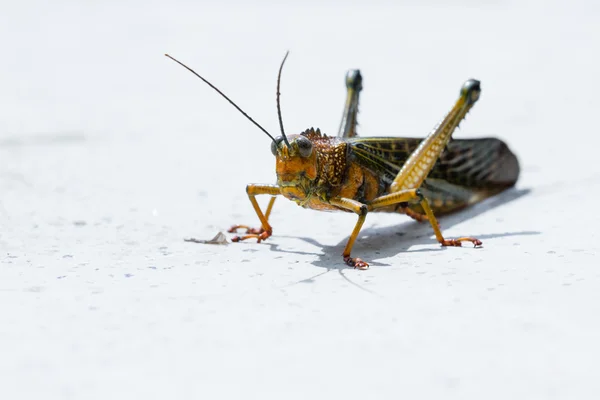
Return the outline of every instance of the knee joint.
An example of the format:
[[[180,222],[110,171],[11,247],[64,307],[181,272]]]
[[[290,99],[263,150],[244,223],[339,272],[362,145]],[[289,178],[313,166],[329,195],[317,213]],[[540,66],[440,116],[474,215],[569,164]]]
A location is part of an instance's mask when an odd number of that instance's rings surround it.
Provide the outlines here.
[[[364,216],[368,213],[368,209],[367,205],[363,205],[365,204],[361,205],[359,213],[360,216]]]
[[[425,198],[420,189],[416,189],[415,194],[418,198],[420,202],[421,201]]]

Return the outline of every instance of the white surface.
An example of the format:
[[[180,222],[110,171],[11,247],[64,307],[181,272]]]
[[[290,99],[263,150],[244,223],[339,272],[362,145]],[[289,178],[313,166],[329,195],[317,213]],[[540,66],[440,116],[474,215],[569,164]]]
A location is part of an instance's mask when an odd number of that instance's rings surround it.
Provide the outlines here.
[[[3,4],[0,18],[3,55],[0,74],[0,399],[328,398],[589,399],[600,397],[598,370],[600,323],[597,198],[600,191],[600,167],[597,160],[599,6],[591,1],[562,6],[562,2],[464,2],[452,7],[441,1],[421,5],[361,4],[285,5],[262,2],[217,6],[198,3],[122,2],[95,6],[66,1]],[[345,268],[339,255],[355,222],[355,216],[304,210],[280,198],[272,214],[275,235],[264,244],[203,245],[183,242],[184,237],[208,239],[233,223],[258,223],[244,190],[248,182],[273,183],[274,169],[269,140],[200,81],[162,55],[167,52],[191,65],[227,93],[276,135],[275,82],[278,64],[287,49],[292,51],[282,78],[283,117],[288,133],[314,126],[334,135],[343,109],[345,70],[360,67],[365,78],[360,117],[360,134],[424,136],[450,107],[464,79],[474,77],[482,80],[483,97],[455,137],[501,136],[519,156],[523,173],[516,189],[471,210],[440,220],[446,236],[475,235],[484,241],[483,249],[438,247],[429,228],[397,215],[370,215],[353,253],[373,262],[368,272]]]

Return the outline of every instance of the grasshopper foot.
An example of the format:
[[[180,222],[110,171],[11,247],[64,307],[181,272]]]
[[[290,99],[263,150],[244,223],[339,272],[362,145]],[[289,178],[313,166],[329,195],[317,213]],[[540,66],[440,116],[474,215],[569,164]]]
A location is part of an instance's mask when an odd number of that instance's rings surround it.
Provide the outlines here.
[[[357,269],[365,270],[369,268],[369,264],[361,259],[359,258],[353,258],[349,256],[344,256],[344,262],[348,265],[354,268],[359,268]]]
[[[259,235],[266,231],[262,227],[258,228],[252,228],[246,225],[234,225],[229,228],[227,232],[230,233],[234,233],[239,229],[246,229],[245,233]]]
[[[442,246],[449,246],[460,247],[462,246],[462,242],[470,242],[474,244],[474,247],[481,246],[482,242],[478,239],[470,237],[460,237],[462,238],[454,239],[446,239],[442,242]]]
[[[264,231],[264,230],[259,234],[249,234],[242,236],[235,236],[231,238],[232,242],[238,242],[243,241],[249,239],[257,239],[257,243],[259,243],[264,240],[265,240],[272,235],[272,232]]]

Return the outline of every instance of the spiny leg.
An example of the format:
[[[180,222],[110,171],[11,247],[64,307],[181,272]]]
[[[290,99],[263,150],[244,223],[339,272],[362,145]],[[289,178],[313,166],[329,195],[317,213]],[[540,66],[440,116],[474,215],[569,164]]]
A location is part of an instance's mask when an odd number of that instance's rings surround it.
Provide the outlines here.
[[[268,222],[268,219],[275,200],[275,196],[280,194],[280,188],[276,185],[259,185],[249,184],[246,189],[250,201],[261,223],[261,229],[249,228],[245,225],[233,225],[227,232],[234,232],[239,228],[246,228],[249,233],[243,236],[234,236],[231,241],[236,242],[256,238],[259,243],[272,235],[272,228]],[[265,214],[264,215],[256,199],[256,195],[267,194],[273,196],[270,200]]]
[[[356,130],[359,99],[359,95],[362,88],[362,78],[360,70],[349,70],[346,75],[347,98],[337,137],[346,138],[350,138],[358,136]]]
[[[397,200],[394,195],[400,193],[406,193],[413,190],[434,230],[437,239],[443,246],[459,246],[464,241],[471,241],[477,246],[482,242],[474,238],[464,238],[447,240],[443,238],[436,219],[426,198],[417,190],[423,183],[447,145],[454,131],[480,97],[481,90],[479,81],[471,79],[465,82],[461,90],[459,98],[448,114],[419,145],[411,154],[404,164],[390,187],[391,194],[374,200],[369,206],[374,207],[382,207],[386,205],[397,204]]]
[[[463,237],[456,239],[445,239],[442,234],[437,221],[429,204],[428,200],[424,197],[419,189],[408,189],[379,197],[367,204],[369,211],[390,206],[395,204],[417,200],[425,212],[434,231],[437,241],[443,246],[461,246],[462,242],[472,242],[476,247],[483,243],[478,239],[470,237]]]
[[[430,222],[432,226],[437,240],[444,246],[454,246],[458,247],[462,246],[462,242],[469,242],[473,243],[475,247],[477,246],[481,246],[482,244],[481,240],[471,237],[462,237],[455,239],[445,239],[442,234],[437,221],[435,217],[427,199],[420,194],[420,204],[426,213]]]
[[[463,86],[459,97],[454,106],[444,118],[410,155],[395,178],[390,188],[390,192],[394,193],[403,190],[419,188],[429,174],[448,143],[452,134],[478,99],[481,91],[480,86],[480,82],[475,80],[468,80]]]
[[[370,266],[368,263],[359,258],[353,258],[350,256],[353,245],[356,240],[368,213],[368,208],[366,205],[354,200],[346,198],[335,198],[330,200],[330,204],[355,213],[358,214],[358,220],[349,238],[342,255],[345,263],[350,266],[361,269],[366,269]]]

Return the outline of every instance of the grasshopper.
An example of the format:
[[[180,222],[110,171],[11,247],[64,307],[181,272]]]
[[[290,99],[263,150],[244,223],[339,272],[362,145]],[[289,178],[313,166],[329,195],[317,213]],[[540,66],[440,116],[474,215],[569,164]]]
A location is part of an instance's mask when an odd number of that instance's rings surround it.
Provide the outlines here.
[[[483,244],[479,239],[471,237],[448,239],[443,236],[435,216],[450,213],[481,201],[513,186],[518,178],[520,169],[518,160],[503,141],[495,138],[465,139],[451,139],[451,135],[481,96],[481,88],[479,80],[469,79],[463,85],[458,99],[450,110],[425,138],[389,137],[359,137],[356,132],[359,97],[362,86],[362,76],[359,70],[350,70],[346,76],[347,98],[337,137],[330,137],[311,127],[300,134],[286,135],[283,126],[280,104],[280,83],[282,70],[287,54],[280,65],[277,82],[277,106],[281,136],[275,138],[218,89],[190,68],[168,55],[167,56],[193,73],[219,93],[271,139],[271,152],[275,157],[277,184],[248,184],[246,190],[250,201],[261,223],[258,229],[243,225],[233,225],[228,232],[246,229],[246,235],[233,237],[233,242],[254,239],[260,242],[270,237],[273,231],[268,219],[277,196],[283,196],[303,207],[321,211],[344,211],[356,214],[358,219],[342,254],[345,264],[355,268],[366,269],[370,265],[360,258],[350,256],[353,246],[369,212],[402,213],[420,222],[427,221],[431,224],[437,241],[443,246],[461,246],[463,242],[470,242],[477,246]],[[256,199],[259,194],[272,196],[264,213]]]

